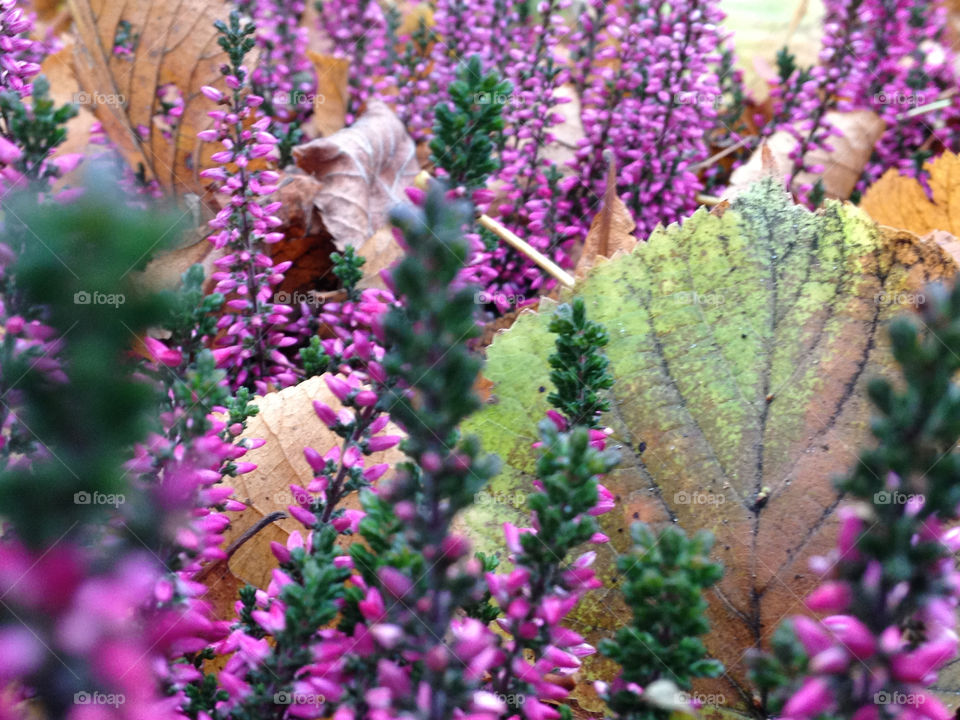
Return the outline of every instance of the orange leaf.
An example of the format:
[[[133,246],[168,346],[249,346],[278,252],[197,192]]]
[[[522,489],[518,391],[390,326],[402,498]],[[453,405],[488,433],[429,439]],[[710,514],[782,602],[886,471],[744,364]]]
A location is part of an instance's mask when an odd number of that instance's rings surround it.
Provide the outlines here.
[[[918,235],[925,235],[935,230],[941,230],[960,236],[960,156],[947,152],[924,166],[928,172],[932,199],[928,198],[924,189],[916,179],[900,175],[895,169],[888,170],[865,194],[860,206],[880,224],[908,230]]]

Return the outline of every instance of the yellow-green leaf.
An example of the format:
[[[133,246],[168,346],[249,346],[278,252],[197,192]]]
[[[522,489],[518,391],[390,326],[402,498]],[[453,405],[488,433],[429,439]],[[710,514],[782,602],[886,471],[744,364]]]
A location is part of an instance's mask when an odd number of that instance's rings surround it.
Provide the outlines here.
[[[857,449],[868,439],[869,408],[864,389],[869,377],[893,371],[884,328],[890,317],[917,302],[925,282],[953,275],[956,265],[938,246],[905,233],[880,228],[854,206],[832,202],[816,215],[794,205],[776,184],[765,181],[712,213],[701,210],[682,225],[658,230],[630,254],[594,268],[574,292],[586,300],[589,317],[606,325],[611,338],[607,351],[615,379],[611,411],[605,418],[622,453],[622,465],[604,481],[618,497],[617,508],[601,521],[612,542],[599,552],[599,573],[607,586],[593,595],[576,614],[573,626],[595,642],[630,618],[617,593],[613,556],[627,548],[629,524],[636,520],[712,531],[718,537],[713,555],[726,566],[726,575],[709,597],[712,631],[707,640],[708,651],[727,665],[727,675],[697,687],[730,707],[745,708],[751,703],[743,652],[767,640],[785,615],[803,611],[802,599],[818,580],[806,561],[832,546],[838,497],[831,480],[855,462]],[[551,307],[536,314],[523,315],[489,347],[485,374],[494,385],[492,399],[464,430],[480,435],[486,450],[498,453],[506,465],[488,494],[509,499],[531,487],[536,424],[548,407],[548,358],[554,343],[547,329]],[[501,522],[523,522],[523,509],[506,502],[481,504],[464,518],[482,550],[502,550]],[[610,663],[595,657],[586,667],[586,679],[613,673]],[[586,682],[578,688],[578,701],[590,710],[599,708]]]

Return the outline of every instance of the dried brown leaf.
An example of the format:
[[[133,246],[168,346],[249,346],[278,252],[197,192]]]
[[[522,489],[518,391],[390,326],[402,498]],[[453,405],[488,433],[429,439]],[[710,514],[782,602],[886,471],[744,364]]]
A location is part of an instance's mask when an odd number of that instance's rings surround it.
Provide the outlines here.
[[[338,249],[342,251],[348,245],[359,247],[387,222],[389,208],[407,200],[403,190],[412,184],[420,168],[416,158],[416,147],[402,124],[385,104],[373,100],[364,115],[353,125],[343,129],[328,138],[319,138],[294,148],[293,153],[297,165],[321,182],[314,202]]]
[[[592,221],[590,230],[584,244],[582,253],[575,270],[576,277],[581,279],[600,257],[610,259],[617,251],[629,252],[636,246],[637,240],[633,233],[636,228],[636,224],[630,212],[616,192],[616,162],[611,158],[609,162],[607,181],[602,208]]]
[[[223,0],[152,0],[133,3],[119,3],[108,0],[67,0],[75,22],[77,41],[74,54],[74,65],[81,88],[98,100],[91,106],[106,133],[132,168],[142,167],[147,178],[155,178],[166,191],[176,193],[191,192],[202,196],[205,189],[197,173],[210,164],[209,157],[216,149],[211,143],[200,143],[195,136],[213,123],[207,114],[215,105],[199,92],[202,85],[225,87],[219,68],[226,58],[216,42],[217,32],[212,23],[227,16],[231,7]],[[158,119],[161,108],[157,90],[171,83],[179,87],[184,103],[183,114],[172,131],[172,140],[165,137]],[[118,28],[122,22],[129,23],[136,40],[131,57],[123,57],[112,52]]]

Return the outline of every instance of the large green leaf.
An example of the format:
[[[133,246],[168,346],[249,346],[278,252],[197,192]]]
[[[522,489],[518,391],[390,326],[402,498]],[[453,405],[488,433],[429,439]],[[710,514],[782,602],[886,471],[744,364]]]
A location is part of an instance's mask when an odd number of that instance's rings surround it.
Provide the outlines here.
[[[613,561],[615,551],[626,549],[630,522],[677,523],[688,531],[707,528],[718,537],[714,555],[726,565],[726,576],[709,598],[713,631],[707,641],[709,651],[727,665],[728,674],[699,688],[730,707],[746,708],[750,702],[743,652],[768,638],[784,615],[802,611],[801,599],[818,580],[806,561],[831,547],[838,496],[831,480],[856,460],[856,449],[868,440],[869,407],[863,390],[869,376],[893,372],[884,329],[887,319],[918,300],[923,283],[953,274],[956,265],[936,245],[876,226],[854,206],[831,203],[817,215],[794,205],[772,182],[756,186],[728,207],[697,213],[682,225],[660,230],[632,253],[598,266],[574,291],[586,300],[589,317],[605,324],[611,337],[608,353],[616,381],[607,422],[623,455],[621,467],[604,481],[618,497],[617,508],[602,521],[613,542],[600,551],[600,573],[608,588],[597,592],[576,616],[574,626],[594,641],[622,623],[626,616],[617,595]],[[486,375],[494,385],[491,401],[464,429],[481,436],[485,448],[503,457],[505,469],[466,520],[482,550],[502,549],[500,522],[524,522],[517,498],[530,487],[535,458],[535,426],[548,407],[549,306],[523,316],[489,348]],[[612,671],[599,659],[588,665],[588,677],[608,675]],[[581,704],[597,708],[587,686],[579,689]]]

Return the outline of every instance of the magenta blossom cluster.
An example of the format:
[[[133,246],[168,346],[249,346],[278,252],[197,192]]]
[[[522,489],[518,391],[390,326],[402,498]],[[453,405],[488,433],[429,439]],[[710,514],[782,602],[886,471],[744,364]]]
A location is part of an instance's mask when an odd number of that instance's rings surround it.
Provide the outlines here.
[[[584,234],[597,210],[604,191],[607,165],[602,154],[609,149],[617,162],[617,193],[632,212],[642,238],[658,224],[678,221],[696,209],[702,185],[693,167],[710,155],[704,128],[713,127],[722,95],[714,66],[719,62],[720,35],[718,26],[723,17],[716,0],[673,0],[669,3],[621,5],[611,4],[600,14],[585,10],[583,33],[593,36],[597,49],[591,57],[581,56],[573,76],[584,84],[582,118],[586,136],[580,143],[574,163],[575,173],[560,186],[577,199],[566,224],[579,226]]]
[[[218,183],[218,193],[224,200],[222,208],[209,223],[214,232],[209,239],[216,248],[226,249],[227,253],[216,261],[217,271],[211,276],[216,282],[216,290],[229,298],[218,328],[222,331],[214,352],[219,367],[228,368],[233,387],[250,386],[262,395],[272,386],[284,387],[297,381],[294,364],[279,350],[297,342],[284,331],[293,308],[273,301],[274,291],[291,263],[274,264],[263,246],[284,240],[284,235],[277,230],[283,223],[275,214],[281,202],[265,203],[262,199],[274,193],[279,176],[275,171],[257,169],[257,164],[274,155],[277,139],[267,131],[271,118],[253,119],[263,98],[247,92],[247,72],[242,66],[236,74],[229,74],[224,77],[232,95],[228,98],[217,88],[205,86],[202,92],[210,99],[227,107],[209,112],[217,126],[198,134],[201,140],[220,143],[223,148],[211,157],[220,166],[203,170],[201,175]]]
[[[9,90],[17,92],[23,97],[31,93],[31,81],[41,70],[40,64],[46,53],[43,44],[28,37],[33,29],[33,20],[18,4],[15,0],[0,0],[0,91]]]
[[[320,29],[329,35],[334,56],[348,59],[350,69],[349,84],[349,96],[346,119],[348,125],[354,121],[370,98],[385,87],[385,78],[393,72],[388,65],[389,52],[388,25],[385,14],[377,0],[325,0],[320,7]]]
[[[960,530],[943,525],[934,515],[921,521],[916,542],[939,544],[950,552],[931,566],[923,579],[939,591],[922,597],[918,605],[905,581],[882,593],[885,572],[877,559],[868,559],[864,572],[855,582],[842,577],[830,578],[830,569],[862,559],[856,542],[869,528],[867,515],[855,506],[840,510],[841,525],[835,550],[830,556],[814,560],[813,571],[828,578],[805,601],[811,611],[830,614],[820,620],[798,615],[792,619],[793,631],[810,658],[807,677],[786,703],[781,716],[795,720],[810,720],[824,713],[840,713],[855,720],[880,720],[889,716],[907,720],[949,720],[953,715],[929,688],[937,679],[938,671],[957,656],[956,612],[960,601],[960,577],[952,554],[960,550]],[[854,611],[857,599],[874,598],[880,606],[867,617]],[[925,503],[921,495],[910,499],[905,512],[914,516]],[[885,627],[872,627],[883,618],[904,618]],[[923,629],[916,634],[910,628]]]
[[[886,131],[876,145],[872,159],[865,169],[857,189],[864,190],[890,168],[896,168],[903,174],[923,179],[922,164],[932,152],[929,148],[933,141],[949,148],[957,148],[960,135],[957,126],[960,119],[960,105],[954,92],[960,80],[957,70],[957,55],[943,34],[948,25],[946,4],[942,1],[902,0],[896,1],[866,0],[858,20],[869,28],[872,42],[869,52],[870,72],[864,98],[866,106],[878,113],[885,123]]]
[[[299,127],[313,111],[316,84],[313,74],[313,66],[306,54],[307,40],[307,29],[300,24],[305,10],[305,3],[301,0],[257,0],[253,5],[253,18],[257,29],[256,40],[261,53],[257,67],[251,72],[251,81],[254,91],[263,98],[273,118],[284,127]]]

